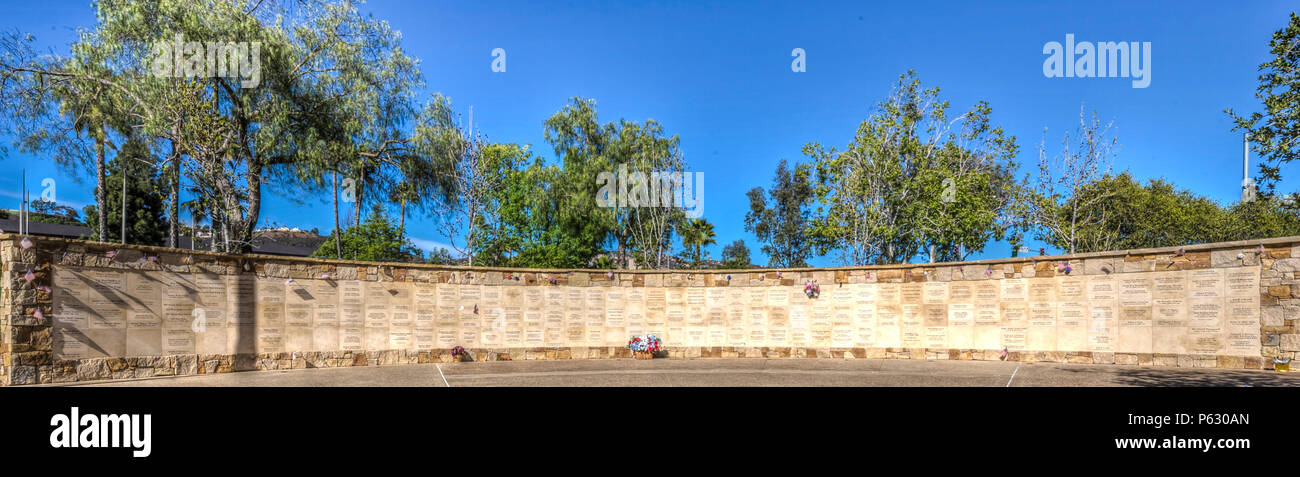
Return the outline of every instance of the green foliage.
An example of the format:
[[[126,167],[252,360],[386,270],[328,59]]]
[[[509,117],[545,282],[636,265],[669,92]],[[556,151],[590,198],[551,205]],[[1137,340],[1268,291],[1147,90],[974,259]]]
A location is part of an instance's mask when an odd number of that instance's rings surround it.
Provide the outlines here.
[[[761,187],[752,188],[747,194],[751,210],[745,215],[745,230],[756,234],[760,243],[765,244],[760,248],[769,258],[769,267],[806,267],[808,258],[812,255],[812,244],[807,232],[809,217],[809,207],[814,195],[814,190],[810,182],[809,169],[802,165],[791,171],[783,158],[778,165],[771,190],[765,193]]]
[[[749,249],[745,244],[743,240],[737,240],[723,248],[721,256],[722,260],[722,268],[727,269],[745,269],[752,268]]]
[[[1288,211],[1277,199],[1270,198],[1238,203],[1225,209],[1209,198],[1197,195],[1161,179],[1150,180],[1144,185],[1137,182],[1129,172],[1116,175],[1107,174],[1080,187],[1079,200],[1093,202],[1089,213],[1097,215],[1098,220],[1082,223],[1077,230],[1076,252],[1081,253],[1100,251],[1162,247],[1296,235],[1300,233],[1300,218]],[[1048,243],[1067,251],[1070,244],[1062,237],[1044,236]],[[1070,212],[1068,205],[1061,205],[1056,212],[1064,219]]]
[[[430,264],[443,265],[453,265],[459,263],[446,248],[439,247],[437,249],[428,251],[428,257],[425,262]]]
[[[716,235],[713,224],[704,219],[688,219],[680,223],[678,229],[678,234],[681,238],[683,246],[690,253],[690,257],[695,267],[699,267],[704,257],[702,251],[704,246],[716,244]]]
[[[80,215],[76,209],[69,206],[59,205],[53,202],[42,200],[37,200],[30,203],[31,208],[28,220],[34,222],[81,226],[86,225],[80,220]],[[6,213],[4,218],[8,218]]]
[[[394,224],[377,203],[371,213],[362,225],[350,227],[342,232],[342,251],[345,259],[388,262],[412,262],[422,260],[422,252],[403,236],[403,231]],[[312,255],[313,257],[334,258],[336,237],[330,236]],[[437,259],[442,259],[446,255],[439,255]]]
[[[1300,116],[1295,113],[1300,104],[1300,15],[1292,11],[1287,25],[1275,32],[1269,44],[1270,52],[1274,57],[1259,66],[1259,84],[1254,95],[1260,100],[1264,113],[1256,112],[1241,117],[1230,108],[1225,110],[1235,122],[1235,130],[1248,131],[1250,141],[1257,146],[1259,154],[1266,159],[1259,166],[1261,195],[1274,195],[1276,185],[1281,179],[1281,166],[1300,157]]]
[[[85,206],[84,214],[94,236],[99,237],[98,224],[105,223],[104,241],[117,242],[121,241],[123,168],[125,167],[127,220],[126,243],[157,246],[161,244],[168,232],[168,223],[164,216],[165,199],[161,191],[164,186],[154,167],[156,158],[151,155],[146,145],[138,140],[130,140],[122,148],[119,154],[107,164],[107,176],[105,182],[106,209],[108,213],[101,220],[96,205]]]
[[[820,252],[837,251],[845,264],[904,263],[923,253],[931,262],[962,260],[967,254],[981,250],[988,241],[1005,238],[1012,222],[1004,220],[1014,201],[1015,139],[990,123],[991,107],[981,101],[957,118],[948,117],[948,102],[940,99],[938,88],[923,89],[914,72],[901,75],[893,92],[859,128],[856,135],[843,152],[814,143],[806,145],[803,152],[814,160],[810,166],[817,173],[814,191],[817,207],[809,222],[808,233]]]

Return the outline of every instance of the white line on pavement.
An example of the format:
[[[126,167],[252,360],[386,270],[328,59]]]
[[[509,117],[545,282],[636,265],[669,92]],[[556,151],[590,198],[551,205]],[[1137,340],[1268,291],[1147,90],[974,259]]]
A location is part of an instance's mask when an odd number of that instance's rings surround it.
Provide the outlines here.
[[[1020,368],[1021,364],[1019,363],[1018,363],[1016,368],[1008,381],[1005,387],[1010,387],[1011,384],[1016,374]]]
[[[450,387],[450,386],[445,376],[441,370],[440,365],[436,364],[435,363],[435,367],[438,369],[440,376],[443,380],[446,387]]]

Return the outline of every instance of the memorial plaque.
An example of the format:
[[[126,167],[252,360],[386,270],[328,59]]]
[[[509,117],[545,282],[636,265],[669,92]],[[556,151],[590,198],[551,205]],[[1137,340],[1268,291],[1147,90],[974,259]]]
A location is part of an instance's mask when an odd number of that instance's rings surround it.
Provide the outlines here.
[[[949,348],[948,329],[948,316],[947,305],[941,304],[925,304],[922,309],[925,331],[925,348]]]
[[[1117,300],[1119,295],[1118,282],[1113,276],[1107,275],[1095,275],[1089,277],[1087,283],[1088,295],[1088,300],[1095,305],[1100,304],[1109,306]]]
[[[807,346],[811,343],[809,325],[808,309],[804,307],[791,307],[789,311],[789,343],[791,346],[802,347]]]
[[[949,299],[949,294],[950,288],[948,282],[925,282],[923,285],[923,304],[946,304]]]
[[[978,298],[982,291],[986,291],[987,287],[976,286],[977,301],[974,305],[974,324],[973,339],[975,349],[1002,349],[1000,332],[1002,321],[1000,306],[998,302]],[[985,285],[985,282],[977,282],[977,285]],[[993,290],[999,289],[994,286]]]
[[[57,334],[59,329],[74,330],[88,330],[89,318],[91,311],[88,299],[88,287],[85,283],[79,270],[73,267],[59,267],[53,268],[52,285],[53,313],[52,322]],[[74,341],[68,351],[84,356],[85,337],[79,331],[76,335],[80,341],[70,338]],[[71,356],[62,355],[63,350],[55,348],[55,358],[65,357],[69,359],[77,359]]]
[[[746,310],[747,329],[748,333],[747,341],[747,345],[757,347],[768,346],[767,335],[767,309],[752,306]]]
[[[1223,289],[1225,289],[1225,282],[1223,282],[1223,269],[1219,268],[1211,268],[1213,269],[1195,270],[1191,270],[1187,283],[1188,298],[1195,300],[1211,300],[1223,298]]]
[[[877,294],[877,285],[873,284],[854,284],[848,286],[853,287],[853,293],[855,302],[859,305],[874,305]]]
[[[1063,277],[1058,277],[1057,300],[1063,302],[1082,302],[1088,300],[1087,289],[1087,281],[1085,277],[1079,276],[1067,276]]]
[[[357,281],[343,281],[338,283],[340,305],[363,305],[365,302],[365,291],[361,282]]]
[[[1058,303],[1057,347],[1056,351],[1089,351],[1088,331],[1089,319],[1088,321],[1089,312],[1087,303],[1079,301],[1067,301]]]
[[[1189,271],[1190,275],[1188,281],[1189,293],[1188,297],[1193,300],[1213,300],[1222,298],[1225,286],[1223,269],[1202,269]]]
[[[1000,280],[1001,284],[1001,301],[1026,301],[1028,298],[1028,284],[1027,279],[1021,278],[1017,279],[1004,279]]]
[[[901,305],[895,304],[877,304],[875,311],[876,325],[876,334],[875,347],[883,348],[902,347],[901,314]]]
[[[1028,280],[1029,301],[1042,303],[1047,302],[1055,302],[1057,299],[1057,290],[1059,281],[1054,278],[1032,278]]]
[[[921,304],[903,303],[900,307],[900,319],[901,347],[908,348],[920,348],[924,347],[924,330]],[[917,298],[920,298],[919,293]]]
[[[700,306],[702,307],[706,305],[706,294],[704,289],[697,287],[693,287],[685,289],[685,301],[688,306]]]
[[[1029,318],[1026,330],[1025,346],[1026,350],[1041,351],[1057,351],[1057,303],[1048,301],[1034,301],[1034,284],[1031,282],[1031,302],[1029,308]]]
[[[829,295],[830,301],[836,304],[847,304],[854,301],[854,292],[853,288],[846,287],[844,284],[840,284],[829,290]]]
[[[1122,306],[1119,310],[1119,325],[1118,340],[1115,351],[1125,353],[1153,353],[1152,312],[1152,306]],[[1125,294],[1121,293],[1121,302]]]
[[[972,282],[974,293],[974,299],[976,303],[989,302],[996,302],[1000,300],[1001,287],[997,281],[986,280]]]
[[[947,306],[948,318],[948,347],[959,349],[974,349],[974,303],[952,303]]]
[[[1119,279],[1120,292],[1119,297],[1120,306],[1125,307],[1148,307],[1152,306],[1153,293],[1153,280],[1150,274],[1142,273],[1135,274],[1126,274]]]
[[[790,299],[789,290],[784,287],[768,287],[765,288],[767,295],[766,302],[767,306],[783,307],[791,305]]]
[[[924,287],[924,283],[904,283],[900,285],[900,293],[899,297],[901,304],[923,304]]]
[[[286,351],[285,346],[286,325],[285,308],[286,289],[282,279],[266,278],[258,278],[256,282],[257,298],[256,313],[257,353],[276,353]],[[164,333],[164,340],[168,339],[167,333]],[[169,312],[169,322],[171,313]]]
[[[880,283],[876,285],[877,296],[876,300],[878,304],[887,305],[896,305],[901,304],[901,288],[899,283]]]
[[[90,347],[90,340],[81,329],[59,328],[53,328],[51,337],[52,353],[57,359],[81,359],[104,356],[101,349]]]
[[[1029,323],[1029,304],[1022,299],[1014,301],[1004,301],[1000,304],[1001,310],[1000,338],[1003,348],[1012,351],[1021,351],[1026,349],[1027,339],[1027,331]],[[1003,287],[1004,299],[1009,289]],[[1021,285],[1017,287],[1028,290],[1026,285]],[[1027,298],[1027,292],[1023,295]]]
[[[230,275],[226,277],[227,299],[226,317],[229,328],[245,328],[247,333],[240,331],[232,331],[231,342],[252,343],[253,328],[256,324],[256,315],[257,301],[256,286],[257,282],[256,278],[250,275]],[[238,352],[255,352],[254,346],[250,344],[240,348]],[[248,336],[248,340],[241,340],[243,336]]]
[[[1095,352],[1114,352],[1117,339],[1118,331],[1115,305],[1104,304],[1104,300],[1094,300],[1089,307],[1090,318],[1088,329],[1088,351]],[[1098,290],[1098,283],[1114,282],[1110,280],[1097,281],[1095,276],[1089,281],[1090,289],[1095,294]]]
[[[340,326],[339,331],[340,346],[343,351],[353,351],[364,350],[365,341],[365,327],[354,327]]]
[[[668,306],[685,306],[685,290],[682,288],[670,288],[666,290],[666,302]]]
[[[1188,293],[1187,282],[1185,272],[1171,271],[1150,273],[1152,280],[1153,299],[1187,299]]]
[[[312,294],[315,299],[313,323],[317,327],[339,327],[340,320],[339,291],[337,283],[326,280],[313,280],[313,290]],[[337,350],[337,330],[335,330],[333,345],[328,348],[316,348],[320,350]]]
[[[970,282],[950,282],[949,289],[949,297],[950,303],[959,303],[968,304],[973,303],[974,297],[974,285]]]
[[[284,307],[285,318],[284,345],[283,351],[295,352],[316,350],[314,332],[315,297],[312,291],[315,287],[309,280],[291,282],[285,284],[286,296]]]
[[[1259,356],[1261,352],[1260,327],[1260,267],[1244,267],[1237,269],[1230,269],[1225,272],[1225,310],[1227,323],[1224,330],[1226,337],[1222,353],[1235,356]]]
[[[734,305],[727,310],[728,317],[727,330],[727,346],[742,347],[747,345],[749,336],[746,317],[746,309]]]

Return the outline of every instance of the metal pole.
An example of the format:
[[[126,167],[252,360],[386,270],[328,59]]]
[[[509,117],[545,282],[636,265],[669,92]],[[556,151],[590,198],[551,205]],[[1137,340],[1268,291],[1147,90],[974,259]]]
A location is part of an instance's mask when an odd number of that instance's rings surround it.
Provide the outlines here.
[[[1242,202],[1253,200],[1254,192],[1254,185],[1249,176],[1249,131],[1243,134],[1243,173],[1241,199]]]
[[[122,184],[121,217],[121,230],[120,243],[124,245],[126,244],[125,238],[126,232],[127,214],[126,185],[127,181],[126,160],[119,160]]]
[[[27,230],[25,213],[26,209],[26,199],[27,195],[26,190],[26,176],[25,169],[23,169],[22,176],[22,183],[20,193],[19,226],[20,234],[27,235]]]

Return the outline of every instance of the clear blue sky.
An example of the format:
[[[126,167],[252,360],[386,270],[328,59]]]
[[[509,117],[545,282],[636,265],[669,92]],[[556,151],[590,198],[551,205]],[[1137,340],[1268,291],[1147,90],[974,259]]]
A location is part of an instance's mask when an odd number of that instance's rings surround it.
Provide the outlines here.
[[[1294,2],[690,2],[444,2],[387,0],[362,6],[403,33],[405,50],[421,60],[429,91],[447,94],[462,113],[472,104],[477,128],[496,141],[531,143],[534,151],[553,159],[554,151],[544,142],[542,122],[575,95],[596,99],[602,121],[657,119],[669,134],[679,135],[690,169],[705,172],[705,217],[716,225],[718,245],[708,248],[715,259],[725,244],[743,238],[754,253],[754,263],[767,263],[754,236],[743,229],[747,189],[769,185],[779,159],[801,160],[800,147],[814,141],[842,147],[903,72],[914,68],[926,86],[938,86],[957,111],[983,99],[991,103],[993,122],[1017,137],[1022,165],[1034,167],[1044,126],[1053,152],[1063,133],[1076,127],[1081,103],[1116,123],[1120,149],[1113,165],[1142,179],[1162,178],[1227,205],[1239,197],[1241,139],[1222,110],[1254,111],[1257,66],[1269,58],[1267,44],[1273,32],[1286,24]],[[1151,86],[1137,90],[1124,78],[1045,78],[1042,72],[1045,42],[1064,42],[1068,32],[1079,41],[1151,41]],[[5,2],[0,27],[34,33],[42,45],[65,53],[75,29],[94,26],[89,1]],[[93,179],[87,174],[80,185],[46,158],[21,155],[12,150],[0,164],[0,207],[16,208],[20,168],[26,168],[29,184],[51,176],[59,182],[59,201],[79,207],[92,201]],[[262,222],[327,230],[333,226],[326,196],[306,210],[272,194],[263,210]],[[421,243],[445,242],[430,221],[413,218],[408,232]],[[807,72],[794,74],[790,67],[794,47],[807,51]],[[507,72],[493,74],[491,50],[498,47],[506,50]],[[991,244],[977,259],[1009,256],[1006,244]],[[1284,170],[1283,190],[1296,190],[1300,172]],[[834,264],[826,257],[815,265]]]

